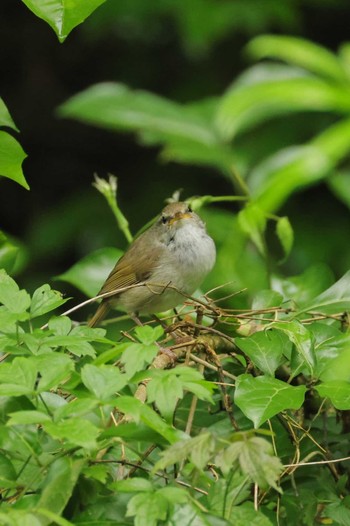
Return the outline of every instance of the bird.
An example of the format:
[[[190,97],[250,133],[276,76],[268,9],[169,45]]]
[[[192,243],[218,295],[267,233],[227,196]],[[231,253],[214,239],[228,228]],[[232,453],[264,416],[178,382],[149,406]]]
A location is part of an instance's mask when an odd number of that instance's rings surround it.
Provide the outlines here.
[[[137,317],[141,315],[149,315],[163,312],[173,308],[184,302],[185,297],[193,294],[214,266],[216,257],[216,248],[213,240],[208,234],[204,223],[187,202],[174,202],[165,206],[155,223],[134,240],[109,274],[98,295],[109,293],[107,297],[103,298],[96,312],[88,322],[89,327],[93,327],[100,324],[111,308],[116,308]]]

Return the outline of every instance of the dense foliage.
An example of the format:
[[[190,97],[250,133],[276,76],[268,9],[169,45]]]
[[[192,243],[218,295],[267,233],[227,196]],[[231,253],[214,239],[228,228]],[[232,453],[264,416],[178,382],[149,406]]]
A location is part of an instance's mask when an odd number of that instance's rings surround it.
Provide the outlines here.
[[[349,321],[350,297],[350,247],[342,240],[342,253],[321,250],[322,241],[328,249],[338,234],[331,231],[331,240],[323,240],[324,234],[294,240],[293,222],[280,210],[296,193],[323,183],[338,202],[350,207],[349,147],[350,143],[350,78],[349,45],[343,45],[337,55],[305,39],[267,35],[252,39],[246,51],[257,63],[242,73],[223,95],[183,104],[118,82],[100,83],[78,93],[57,108],[58,117],[136,135],[141,148],[157,147],[162,161],[210,168],[231,188],[227,195],[184,196],[205,220],[218,248],[217,265],[195,298],[188,298],[177,314],[169,312],[136,328],[127,315],[116,314],[99,328],[89,328],[79,317],[81,305],[45,284],[28,293],[14,279],[25,257],[24,248],[2,232],[0,239],[0,523],[13,526],[136,524],[140,525],[311,525],[318,523],[345,525],[350,523],[348,452],[350,396]],[[92,298],[123,250],[123,243],[91,252],[55,279]],[[54,29],[60,41],[97,8],[102,0],[77,0],[74,4],[41,0],[22,1]],[[0,174],[28,188],[21,164],[25,157],[15,125],[4,101],[0,99]],[[116,227],[128,244],[132,239],[127,214],[118,204],[116,179],[111,175],[108,181],[96,176],[94,186],[104,197]],[[221,18],[213,20],[201,34],[193,35],[192,46],[206,47],[220,30],[226,35],[225,13],[220,8]],[[297,253],[311,263],[301,275],[288,275],[288,261],[295,242]],[[176,354],[176,361],[158,350],[161,346]],[[210,2],[203,2],[203,9],[210,11]],[[172,12],[182,16],[170,1]]]

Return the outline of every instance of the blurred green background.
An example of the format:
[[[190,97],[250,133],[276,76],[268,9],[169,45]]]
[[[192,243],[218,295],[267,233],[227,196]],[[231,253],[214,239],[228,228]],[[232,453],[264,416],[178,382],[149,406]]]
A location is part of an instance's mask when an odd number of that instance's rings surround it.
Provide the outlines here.
[[[142,0],[108,0],[70,34],[64,44],[60,44],[49,26],[33,15],[21,1],[2,0],[0,10],[0,32],[2,36],[0,63],[2,73],[1,94],[21,132],[19,139],[28,156],[24,163],[24,173],[31,188],[30,193],[8,179],[0,178],[0,225],[7,235],[24,245],[26,255],[18,272],[21,285],[31,289],[65,271],[84,256],[104,246],[126,247],[126,243],[101,195],[91,185],[95,171],[104,178],[110,172],[118,177],[118,201],[134,233],[161,209],[166,198],[179,188],[183,188],[183,198],[195,195],[231,195],[240,190],[211,163],[165,161],[157,144],[143,146],[133,134],[122,134],[58,116],[57,108],[72,96],[98,82],[110,81],[121,82],[134,89],[142,89],[184,104],[203,100],[203,111],[224,94],[239,75],[256,62],[246,51],[247,44],[255,37],[263,34],[294,35],[322,45],[334,52],[349,38],[350,6],[348,0],[264,0],[161,0],[150,2]],[[272,211],[289,218],[295,232],[295,243],[289,258],[281,265],[276,265],[283,255],[272,225],[267,226],[266,240],[271,258],[273,271],[282,276],[299,274],[320,263],[325,263],[335,277],[341,276],[350,266],[349,232],[350,228],[347,152],[340,157],[344,176],[337,174],[340,183],[334,186],[329,180],[333,172],[297,187]],[[308,112],[307,102],[303,111],[273,116],[239,134],[233,145],[234,167],[253,186],[259,183],[259,173],[253,169],[266,158],[284,148],[305,143],[337,121],[339,110]],[[207,287],[233,280],[234,290],[246,286],[254,291],[267,287],[266,266],[255,246],[237,231],[236,216],[243,204],[226,202],[212,205],[201,212],[221,251],[215,278],[208,279]],[[61,282],[57,287],[72,294],[70,287]]]

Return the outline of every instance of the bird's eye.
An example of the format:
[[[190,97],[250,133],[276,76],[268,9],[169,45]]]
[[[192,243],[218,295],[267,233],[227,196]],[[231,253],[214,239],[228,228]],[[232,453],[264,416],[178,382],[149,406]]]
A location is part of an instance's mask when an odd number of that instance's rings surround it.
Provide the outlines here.
[[[167,219],[166,216],[162,216],[161,219],[162,223],[165,224],[167,223]]]

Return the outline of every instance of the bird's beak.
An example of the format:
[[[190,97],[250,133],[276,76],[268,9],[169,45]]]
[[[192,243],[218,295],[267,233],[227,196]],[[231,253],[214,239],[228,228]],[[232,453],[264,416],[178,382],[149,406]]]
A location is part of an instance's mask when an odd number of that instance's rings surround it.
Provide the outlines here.
[[[172,224],[180,220],[185,219],[191,218],[191,214],[187,212],[183,213],[179,212],[181,213],[178,213],[173,217],[169,220],[169,224]]]

